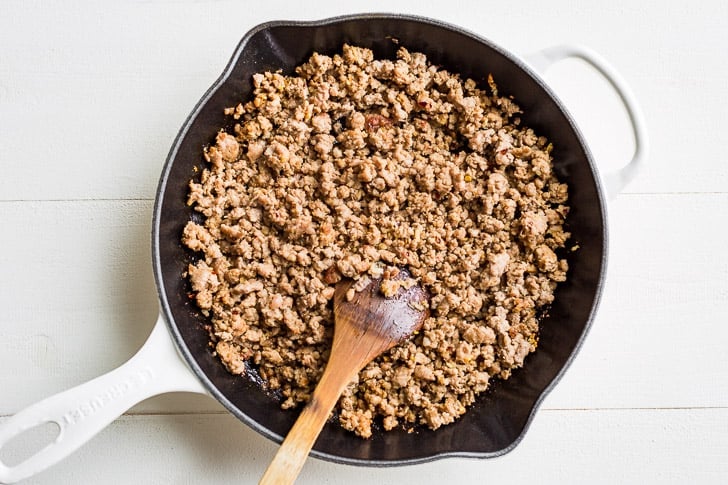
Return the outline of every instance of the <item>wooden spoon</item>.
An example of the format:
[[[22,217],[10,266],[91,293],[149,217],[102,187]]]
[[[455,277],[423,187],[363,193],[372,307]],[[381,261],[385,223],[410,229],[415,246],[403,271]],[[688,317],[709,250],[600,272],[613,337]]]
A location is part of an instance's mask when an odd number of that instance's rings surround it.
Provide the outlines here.
[[[261,485],[294,483],[312,447],[344,389],[356,376],[363,367],[375,358],[407,338],[421,327],[428,314],[428,294],[418,285],[398,288],[395,295],[387,298],[382,293],[382,279],[373,279],[365,286],[360,282],[345,280],[337,285],[334,297],[335,330],[331,353],[325,370],[313,394],[310,402],[306,405],[261,479]],[[398,274],[385,282],[391,292],[393,281],[412,282],[410,275],[401,269]]]

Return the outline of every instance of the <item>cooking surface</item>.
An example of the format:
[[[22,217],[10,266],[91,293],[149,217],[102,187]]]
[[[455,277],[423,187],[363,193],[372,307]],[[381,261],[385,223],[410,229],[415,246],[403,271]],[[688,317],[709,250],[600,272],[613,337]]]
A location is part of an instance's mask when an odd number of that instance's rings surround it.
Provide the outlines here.
[[[437,18],[467,28],[519,54],[560,43],[578,42],[593,48],[613,63],[631,85],[645,112],[653,146],[649,165],[610,207],[610,265],[601,307],[585,345],[566,376],[546,400],[522,443],[510,454],[495,460],[448,459],[404,468],[366,469],[309,460],[298,483],[441,483],[456,477],[462,482],[557,483],[673,482],[719,483],[728,473],[728,357],[724,349],[728,333],[728,230],[723,222],[728,212],[728,168],[722,155],[726,129],[728,67],[722,61],[728,42],[728,6],[718,1],[705,2],[700,9],[658,2],[529,2],[483,6],[470,0],[451,12],[444,3],[401,2],[399,11]],[[240,2],[125,1],[103,6],[87,1],[64,6],[7,1],[0,19],[0,212],[4,220],[0,238],[0,420],[49,395],[88,380],[123,363],[145,341],[158,312],[151,267],[150,236],[153,199],[161,168],[176,132],[199,97],[219,75],[240,38],[251,26],[273,19],[314,19],[363,11],[392,11],[392,3],[375,1],[349,6],[333,1],[283,6],[268,1],[251,8]],[[27,483],[256,483],[277,447],[237,421],[210,397],[175,394],[150,399],[132,409],[74,455]],[[599,77],[574,60],[557,65],[545,76],[576,117],[600,166],[616,167],[631,154],[628,126],[614,96]],[[42,433],[0,454],[11,458],[42,439]]]

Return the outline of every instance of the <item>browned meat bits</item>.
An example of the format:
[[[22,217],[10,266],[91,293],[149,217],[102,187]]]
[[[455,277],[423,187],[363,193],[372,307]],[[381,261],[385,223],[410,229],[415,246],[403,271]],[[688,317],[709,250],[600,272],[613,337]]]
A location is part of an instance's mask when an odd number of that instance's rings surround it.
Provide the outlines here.
[[[425,55],[400,48],[396,60],[375,60],[369,49],[345,45],[341,54],[331,57],[315,53],[290,76],[270,72],[255,74],[253,98],[225,111],[236,121],[231,132],[221,131],[204,155],[208,163],[199,180],[190,183],[189,203],[204,216],[204,223],[188,222],[182,241],[200,256],[187,272],[198,307],[212,319],[211,338],[220,359],[232,374],[245,374],[247,367],[257,368],[267,387],[281,395],[284,409],[307,401],[326,363],[333,330],[332,297],[338,280],[380,274],[404,266],[431,294],[431,314],[420,333],[368,365],[340,399],[337,415],[343,427],[368,438],[375,422],[385,429],[421,424],[434,429],[454,421],[488,387],[491,377],[506,379],[538,345],[538,310],[552,301],[556,284],[566,278],[567,263],[557,255],[569,236],[563,227],[567,212],[567,187],[554,177],[549,142],[520,123],[518,106],[509,98],[499,96],[492,78],[484,88],[427,62]]]

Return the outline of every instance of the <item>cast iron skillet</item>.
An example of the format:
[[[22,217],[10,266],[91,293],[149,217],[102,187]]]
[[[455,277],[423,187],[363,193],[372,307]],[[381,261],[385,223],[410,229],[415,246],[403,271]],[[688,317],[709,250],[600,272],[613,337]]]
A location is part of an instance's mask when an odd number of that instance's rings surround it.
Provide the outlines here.
[[[186,204],[188,183],[203,165],[202,150],[230,120],[223,115],[223,108],[235,105],[250,94],[252,74],[270,69],[290,73],[314,51],[330,54],[339,51],[344,42],[372,48],[377,57],[393,57],[399,45],[427,54],[430,61],[482,83],[492,73],[501,94],[512,95],[523,110],[523,122],[551,140],[556,173],[570,188],[570,213],[566,223],[579,250],[566,254],[570,268],[567,281],[559,286],[553,304],[542,322],[538,349],[508,381],[496,381],[456,423],[434,430],[375,432],[372,438],[364,441],[334,424],[326,425],[311,454],[335,462],[359,465],[405,465],[451,456],[494,457],[512,450],[522,438],[538,406],[569,365],[585,337],[597,307],[605,273],[607,241],[604,197],[592,158],[573,120],[543,81],[523,61],[486,40],[464,30],[434,20],[404,15],[365,14],[334,18],[315,22],[272,22],[255,27],[243,38],[223,74],[200,100],[183,125],[171,149],[160,180],[155,203],[152,236],[154,272],[161,304],[161,314],[146,344],[127,363],[105,375],[26,408],[0,425],[0,448],[25,430],[50,421],[57,424],[60,431],[54,441],[24,462],[12,467],[0,462],[0,482],[8,483],[27,478],[66,457],[134,404],[153,395],[177,390],[211,394],[239,419],[271,440],[281,441],[296,417],[296,411],[281,411],[276,401],[251,380],[230,375],[212,354],[204,326],[209,323],[189,301],[187,281],[182,276],[194,256],[179,243],[184,224],[198,216]],[[633,161],[607,181],[617,192],[636,172],[648,149],[641,113],[624,81],[593,52],[572,46],[542,51],[532,62],[544,65],[564,57],[581,57],[603,74],[621,96],[633,125],[636,149]]]
[[[178,242],[185,223],[197,215],[185,204],[189,180],[201,164],[201,150],[229,120],[223,114],[223,107],[234,106],[250,93],[253,73],[279,69],[288,75],[314,51],[333,55],[345,42],[374,49],[375,58],[393,58],[399,45],[427,54],[429,61],[484,83],[488,73],[492,73],[501,94],[512,95],[524,111],[523,122],[553,142],[556,174],[569,185],[571,210],[567,225],[581,249],[568,255],[570,269],[567,281],[558,288],[554,302],[542,324],[538,351],[529,357],[523,369],[514,372],[509,381],[497,382],[457,423],[436,430],[376,432],[370,440],[357,439],[334,423],[327,424],[314,448],[313,455],[335,461],[358,464],[398,464],[418,462],[449,455],[493,456],[505,453],[519,442],[538,404],[572,358],[588,328],[597,305],[604,272],[607,242],[604,205],[592,159],[572,120],[547,87],[529,73],[521,63],[488,41],[438,22],[413,17],[368,15],[333,19],[314,23],[266,23],[251,31],[241,42],[224,74],[199,103],[186,122],[174,144],[162,176],[154,216],[154,249],[155,271],[164,313],[185,359],[214,396],[233,414],[269,438],[280,441],[292,424],[297,413],[279,411],[276,403],[253,383],[230,375],[210,353],[207,333],[201,328],[205,321],[190,302],[186,282],[180,277],[192,257]]]

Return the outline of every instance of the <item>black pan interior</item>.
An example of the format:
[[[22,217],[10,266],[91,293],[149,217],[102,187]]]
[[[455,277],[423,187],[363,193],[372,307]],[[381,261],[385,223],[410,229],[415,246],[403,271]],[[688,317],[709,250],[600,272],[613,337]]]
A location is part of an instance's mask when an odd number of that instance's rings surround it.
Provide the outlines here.
[[[391,465],[419,462],[445,456],[497,456],[510,450],[520,441],[539,403],[570,362],[585,335],[597,305],[605,269],[606,239],[604,206],[597,177],[588,150],[569,116],[550,91],[518,60],[486,40],[452,26],[422,18],[394,15],[358,15],[309,23],[276,22],[259,26],[245,36],[222,76],[204,96],[184,124],[170,152],[158,190],[153,223],[153,249],[155,274],[163,310],[183,356],[214,396],[238,418],[266,436],[279,441],[293,423],[297,413],[280,411],[275,401],[247,379],[231,376],[211,354],[204,325],[208,323],[189,301],[188,288],[182,274],[193,256],[179,244],[182,227],[195,215],[186,204],[187,184],[203,164],[202,147],[211,142],[219,129],[230,122],[223,114],[223,107],[234,106],[251,92],[251,75],[268,69],[289,73],[313,52],[336,53],[345,42],[374,49],[376,57],[393,57],[399,44],[426,54],[431,61],[482,83],[492,72],[501,93],[513,95],[524,111],[523,122],[554,142],[555,167],[560,178],[569,183],[572,211],[568,218],[569,229],[581,249],[568,255],[570,266],[568,281],[559,287],[555,301],[542,324],[539,349],[527,359],[525,367],[515,372],[509,380],[496,383],[457,423],[436,430],[378,432],[369,440],[358,439],[335,424],[328,424],[314,447],[314,456],[350,464]]]

